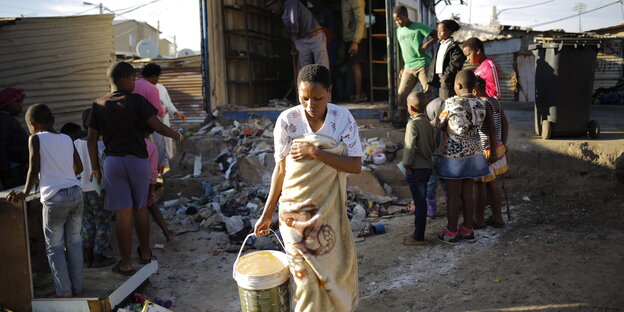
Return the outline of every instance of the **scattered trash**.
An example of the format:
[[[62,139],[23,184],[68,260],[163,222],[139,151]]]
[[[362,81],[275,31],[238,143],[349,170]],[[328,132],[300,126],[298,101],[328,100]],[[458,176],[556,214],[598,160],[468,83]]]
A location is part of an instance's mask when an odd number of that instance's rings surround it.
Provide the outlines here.
[[[154,249],[158,249],[159,250],[164,249],[165,245],[163,244],[154,244],[152,248]]]
[[[528,197],[530,196],[524,196],[523,195],[522,200],[529,202],[532,200]]]
[[[174,183],[183,182],[185,186],[195,184],[201,187],[192,197],[180,197],[182,192],[177,193],[178,198],[166,200],[160,205],[163,216],[168,220],[171,228],[177,235],[189,232],[202,230],[223,232],[224,239],[218,241],[214,252],[232,249],[237,251],[245,237],[251,232],[262,211],[268,196],[272,173],[275,166],[273,139],[274,122],[265,117],[253,116],[248,120],[222,124],[216,119],[207,122],[197,129],[180,129],[187,139],[180,147],[181,157],[180,168],[187,172],[179,172],[174,176],[164,176]],[[400,201],[390,185],[378,182],[377,171],[382,167],[386,172],[393,163],[396,153],[402,146],[389,140],[389,132],[382,138],[362,139],[362,145],[365,152],[361,174],[347,174],[347,209],[352,230],[356,232],[367,231],[372,234],[386,232],[382,224],[373,229],[369,223],[371,218],[378,218],[407,211],[406,203]],[[259,249],[279,249],[277,243],[266,237],[253,240],[247,246]],[[270,105],[279,106],[291,106],[290,102],[275,98]],[[373,125],[365,125],[360,128],[373,129]],[[222,183],[215,183],[214,177],[221,178]]]
[[[193,177],[198,177],[201,175],[202,165],[202,155],[200,152],[199,154],[195,156],[193,173]]]

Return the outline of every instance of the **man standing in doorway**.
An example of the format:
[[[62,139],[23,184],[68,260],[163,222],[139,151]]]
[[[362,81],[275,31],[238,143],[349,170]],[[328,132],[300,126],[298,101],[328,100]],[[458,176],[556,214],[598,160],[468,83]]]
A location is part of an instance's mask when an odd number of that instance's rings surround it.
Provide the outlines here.
[[[360,64],[366,62],[365,43],[366,34],[365,21],[365,5],[364,0],[342,0],[341,4],[341,8],[343,35],[343,39],[345,43],[345,49],[347,62],[351,69],[354,77],[355,93],[351,98],[352,102],[358,103],[368,100],[364,94],[362,88],[362,72]]]
[[[311,64],[320,64],[329,69],[329,60],[326,45],[326,38],[322,28],[309,10],[298,0],[271,0],[267,2],[267,6],[272,13],[282,16],[282,20],[288,36],[295,44],[296,49],[298,53],[299,69]]]
[[[400,5],[393,10],[393,19],[398,28],[396,34],[401,50],[404,63],[404,67],[401,74],[399,87],[398,91],[399,101],[398,111],[395,117],[395,124],[402,126],[406,123],[407,97],[413,90],[417,83],[420,82],[425,98],[429,100],[428,71],[428,67],[431,62],[431,57],[425,52],[427,48],[437,41],[437,35],[436,30],[424,24],[410,21],[406,6]],[[428,37],[432,38],[423,43],[423,41]]]

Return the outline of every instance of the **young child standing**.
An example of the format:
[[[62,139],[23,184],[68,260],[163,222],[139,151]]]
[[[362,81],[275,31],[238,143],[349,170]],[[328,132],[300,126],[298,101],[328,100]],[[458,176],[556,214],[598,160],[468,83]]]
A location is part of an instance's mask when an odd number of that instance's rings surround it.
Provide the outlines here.
[[[473,214],[475,203],[473,195],[474,185],[474,179],[489,174],[488,165],[483,155],[479,135],[479,130],[485,117],[485,108],[483,102],[472,94],[475,83],[475,74],[469,70],[462,70],[456,75],[454,88],[457,95],[446,100],[444,109],[437,118],[437,126],[446,131],[446,141],[440,164],[440,177],[446,181],[448,187],[447,226],[439,236],[439,239],[446,243],[456,244],[462,239],[471,242],[475,239],[473,228]],[[458,227],[458,219],[460,200],[463,208],[463,224]]]
[[[434,86],[439,86],[439,97],[443,100],[455,95],[453,86],[456,74],[462,69],[466,58],[461,49],[458,43],[453,40],[452,34],[461,28],[455,20],[444,20],[437,24],[437,33],[439,41],[439,45],[429,69],[430,84]]]
[[[489,97],[500,99],[501,93],[499,78],[499,71],[498,67],[492,58],[487,58],[482,41],[475,37],[471,37],[463,43],[462,48],[464,54],[472,65],[478,65],[474,72],[475,75],[481,77],[486,83],[486,92]]]
[[[86,268],[97,268],[112,265],[117,259],[107,256],[110,249],[111,231],[112,215],[110,211],[104,209],[104,194],[98,192],[91,176],[92,168],[89,158],[88,143],[86,138],[81,138],[74,141],[74,145],[78,153],[83,164],[84,169],[80,176],[80,182],[83,194],[84,207],[81,236],[82,236],[85,261]],[[103,166],[104,152],[104,142],[98,139],[97,143],[98,157],[98,161],[100,168]],[[83,127],[87,131],[91,109],[87,109],[82,113]]]
[[[437,218],[437,193],[438,181],[441,188],[447,196],[445,196],[448,200],[448,195],[446,183],[441,179],[439,179],[439,167],[440,159],[444,149],[444,132],[434,126],[434,136],[435,146],[432,155],[432,161],[434,165],[434,168],[427,184],[427,193],[426,197],[427,211],[427,216],[433,219]],[[438,97],[427,104],[426,111],[430,124],[435,125],[436,118],[444,108],[444,101]]]
[[[83,286],[83,263],[82,242],[80,234],[82,222],[83,204],[82,194],[76,175],[82,172],[82,163],[69,136],[55,132],[53,128],[54,118],[49,108],[42,104],[36,104],[29,107],[25,116],[26,123],[31,135],[29,139],[29,167],[26,184],[23,191],[11,191],[7,196],[7,200],[14,202],[25,199],[32,191],[38,177],[39,180],[41,201],[43,207],[43,229],[47,255],[55,286],[56,296],[61,297],[72,297],[80,294]]]
[[[406,172],[406,180],[410,190],[416,208],[415,213],[415,229],[413,233],[404,238],[403,244],[408,246],[413,245],[421,246],[425,244],[424,236],[425,232],[427,215],[426,200],[427,184],[433,168],[432,155],[434,147],[434,142],[433,129],[429,121],[424,113],[426,109],[426,101],[423,93],[419,93],[411,92],[407,99],[408,111],[410,118],[406,127],[405,142],[405,148],[403,154],[403,162]]]
[[[483,149],[484,156],[489,162],[489,175],[477,179],[477,203],[475,211],[474,224],[474,229],[482,229],[488,226],[499,228],[505,225],[501,212],[501,195],[496,180],[497,176],[503,174],[508,171],[506,155],[506,146],[508,130],[508,122],[501,105],[497,99],[487,96],[485,88],[487,83],[482,79],[477,77],[474,91],[474,95],[484,101],[488,117],[481,128],[479,132]],[[485,221],[484,214],[484,205],[489,191],[491,202],[492,215]]]
[[[116,229],[121,261],[113,267],[113,272],[125,275],[134,275],[131,260],[132,238],[131,228],[134,221],[139,242],[139,255],[141,264],[149,263],[153,259],[149,244],[149,220],[146,207],[150,175],[150,166],[143,133],[149,128],[177,140],[183,140],[184,137],[158,121],[156,108],[141,95],[132,93],[135,85],[135,70],[128,62],[117,62],[109,68],[108,73],[114,93],[99,99],[93,104],[89,122],[88,144],[93,176],[98,179],[103,178],[98,161],[97,144],[98,137],[102,134],[105,147],[105,157],[104,166],[106,173],[104,184],[107,191],[105,195],[105,209],[116,212]]]
[[[150,213],[162,231],[167,241],[171,241],[174,237],[173,232],[169,229],[159,208],[154,201],[154,192],[159,172],[159,155],[157,145],[149,139],[149,133],[146,133],[145,141],[148,153],[148,160],[150,164],[151,173],[150,178],[150,182],[148,190],[147,207]]]

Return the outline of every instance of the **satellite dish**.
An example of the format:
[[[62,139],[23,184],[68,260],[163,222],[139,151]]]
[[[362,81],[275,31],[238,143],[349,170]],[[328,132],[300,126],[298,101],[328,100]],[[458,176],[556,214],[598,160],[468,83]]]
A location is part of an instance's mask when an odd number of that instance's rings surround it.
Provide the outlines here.
[[[136,51],[139,57],[142,58],[156,58],[158,55],[159,51],[158,47],[154,41],[150,39],[144,39],[140,41],[139,41],[136,47]]]
[[[195,52],[193,50],[189,49],[183,49],[179,51],[176,56],[179,57],[185,57],[195,55]]]

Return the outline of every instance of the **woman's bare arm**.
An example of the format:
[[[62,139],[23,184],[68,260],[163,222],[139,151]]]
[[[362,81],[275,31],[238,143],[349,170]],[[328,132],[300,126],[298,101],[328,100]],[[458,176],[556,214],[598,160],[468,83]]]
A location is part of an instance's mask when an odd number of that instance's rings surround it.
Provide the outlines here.
[[[280,196],[284,180],[285,174],[285,159],[284,159],[278,163],[277,163],[273,171],[269,193],[265,205],[263,212],[261,216],[257,222],[255,226],[255,235],[260,236],[269,234],[269,229],[271,224],[271,220]]]

